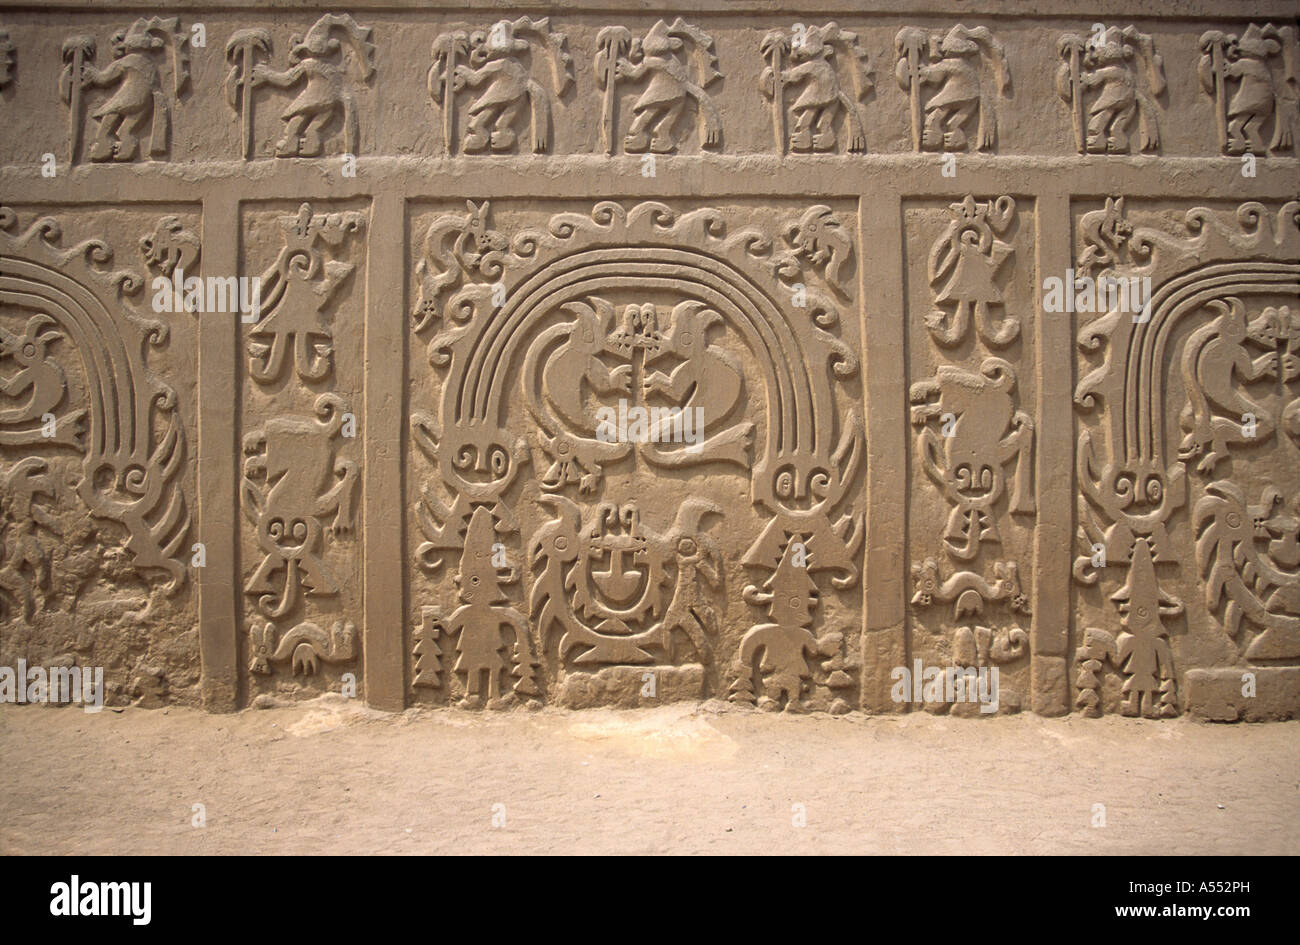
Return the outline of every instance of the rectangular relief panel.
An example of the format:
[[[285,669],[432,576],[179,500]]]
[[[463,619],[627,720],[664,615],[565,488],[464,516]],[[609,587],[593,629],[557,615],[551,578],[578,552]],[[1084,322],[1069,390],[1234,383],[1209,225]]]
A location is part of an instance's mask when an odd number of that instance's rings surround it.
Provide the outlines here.
[[[1300,203],[1186,204],[1121,198],[1075,204],[1075,266],[1078,381],[1075,393],[1078,485],[1075,578],[1075,706],[1083,712],[1168,717],[1185,710],[1220,718],[1285,716],[1288,680],[1300,662],[1300,281]]]
[[[243,458],[239,493],[242,513],[241,567],[248,695],[334,690],[357,693],[362,677],[362,418],[365,377],[361,358],[366,294],[366,244],[370,211],[363,201],[331,203],[246,203],[241,210],[241,269],[244,276],[261,280],[254,288],[261,309],[241,327],[239,409]]]
[[[106,701],[198,703],[200,670],[195,581],[203,556],[197,539],[195,477],[197,313],[183,311],[179,274],[200,275],[200,210],[196,205],[0,206],[0,477],[3,508],[0,583],[0,666],[15,667],[20,659],[35,667],[102,666]]]
[[[411,206],[411,325],[408,470],[411,699],[417,702],[502,705],[521,700],[576,706],[643,704],[715,696],[769,708],[846,710],[858,700],[865,447],[858,331],[855,204],[640,202],[629,200],[576,209],[531,200]]]
[[[1033,359],[1036,326],[1034,201],[998,195],[958,200],[914,200],[905,202],[908,390],[912,454],[903,483],[908,490],[908,540],[911,575],[911,665],[899,676],[896,696],[933,712],[1017,712],[1030,694],[1030,603],[1033,598],[1033,530],[1039,518],[1034,485],[1036,381]]]

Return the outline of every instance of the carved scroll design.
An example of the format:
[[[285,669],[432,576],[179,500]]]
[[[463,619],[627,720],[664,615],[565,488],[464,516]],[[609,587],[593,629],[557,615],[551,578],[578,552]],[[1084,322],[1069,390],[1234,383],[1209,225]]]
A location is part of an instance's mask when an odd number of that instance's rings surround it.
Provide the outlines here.
[[[994,559],[991,579],[981,572],[980,560],[985,547],[1002,548],[1001,515],[1033,515],[1035,511],[1032,482],[1034,423],[1020,406],[1015,367],[1004,358],[981,353],[977,344],[970,360],[979,357],[978,364],[940,363],[932,378],[912,383],[909,392],[919,465],[944,498],[950,513],[941,537],[944,560],[930,556],[913,564],[913,606],[951,605],[954,625],[951,650],[954,664],[962,669],[1021,659],[1028,653],[1028,633],[1018,626],[990,627],[973,624],[994,608],[1027,615],[1028,599],[1020,584],[1017,561]],[[1015,201],[1006,196],[981,203],[971,196],[949,206],[950,224],[934,244],[927,260],[935,307],[923,319],[937,353],[956,347],[969,337],[972,324],[986,349],[1006,347],[1020,335],[1020,317],[1006,310],[996,278],[1013,253],[1012,246],[997,237],[1009,232],[1015,216]],[[994,320],[993,307],[1003,310],[1001,320]]]
[[[1275,474],[1295,468],[1298,403],[1294,386],[1297,371],[1290,306],[1269,305],[1274,298],[1300,296],[1300,203],[1291,202],[1274,211],[1256,203],[1243,204],[1233,217],[1204,208],[1188,210],[1182,232],[1129,224],[1122,197],[1080,218],[1079,273],[1100,279],[1148,278],[1154,290],[1141,313],[1118,305],[1080,325],[1077,344],[1100,365],[1084,373],[1074,392],[1077,411],[1094,422],[1081,425],[1077,458],[1080,487],[1076,580],[1093,585],[1120,564],[1129,571],[1125,585],[1112,596],[1127,634],[1117,637],[1126,713],[1174,715],[1179,711],[1165,619],[1179,615],[1184,605],[1160,586],[1160,570],[1175,571],[1194,550],[1174,547],[1168,526],[1173,515],[1189,503],[1189,486],[1202,492],[1192,508],[1197,560],[1206,575],[1205,597],[1212,613],[1227,601],[1222,620],[1248,659],[1300,657],[1300,642],[1293,630],[1295,582],[1293,517],[1267,488],[1259,506],[1249,506],[1241,488],[1230,480],[1202,481],[1221,472],[1225,461],[1267,455],[1280,458]],[[1095,673],[1101,669],[1099,650],[1085,640],[1080,649],[1079,706],[1091,714],[1099,712]],[[1176,414],[1183,437],[1173,441],[1164,409],[1167,375],[1179,369],[1187,404]],[[1251,640],[1238,638],[1244,622],[1265,631]]]
[[[125,546],[136,569],[149,575],[164,572],[166,593],[175,594],[186,581],[185,544],[192,521],[179,474],[185,459],[185,438],[174,390],[148,373],[147,349],[164,347],[169,334],[166,324],[141,314],[136,301],[145,285],[144,277],[130,270],[109,270],[114,253],[104,240],[92,239],[68,249],[61,248],[62,224],[50,217],[40,218],[20,232],[16,212],[0,206],[0,307],[28,314],[21,334],[5,330],[0,337],[0,385],[7,403],[0,407],[0,443],[34,449],[45,445],[71,451],[81,458],[81,475],[75,491],[92,515],[120,523],[130,535]],[[67,357],[65,343],[75,349],[86,386],[86,403],[81,408],[67,403],[68,385],[59,357]],[[52,495],[51,486],[40,486],[49,464],[44,457],[30,457],[9,472],[27,484],[28,501],[38,491]]]
[[[521,477],[555,516],[530,537],[524,550],[533,575],[529,601],[541,648],[552,627],[562,630],[560,657],[573,666],[670,661],[677,630],[703,663],[714,661],[714,594],[723,566],[708,521],[721,510],[703,500],[685,499],[664,524],[652,523],[635,502],[600,500],[607,465],[634,458],[653,467],[685,469],[719,463],[750,479],[752,500],[768,519],[742,563],[765,574],[764,584],[746,589],[745,600],[771,609],[772,627],[741,648],[750,655],[787,646],[777,638],[802,636],[810,623],[768,595],[789,568],[780,562],[803,547],[809,575],[830,572],[833,587],[853,586],[863,523],[852,492],[865,456],[857,415],[841,416],[820,371],[842,380],[857,373],[856,356],[835,334],[841,296],[851,295],[852,244],[828,208],[818,207],[786,224],[787,250],[756,228],[728,234],[721,212],[709,208],[680,213],[662,204],[597,204],[590,214],[556,213],[545,230],[525,229],[510,237],[491,226],[489,206],[469,202],[468,213],[444,215],[430,223],[420,264],[413,330],[429,337],[429,362],[446,373],[437,417],[417,410],[412,417],[412,440],[438,472],[441,487],[425,482],[414,515],[424,539],[416,553],[424,569],[434,573],[451,556],[468,554],[473,529],[480,558],[492,546],[505,557],[519,530],[510,492]],[[624,409],[645,409],[650,436],[622,440],[608,434],[590,399],[622,396]],[[763,365],[765,390],[749,392],[723,339],[744,345]],[[684,415],[701,417],[698,440],[685,447],[657,434]],[[763,443],[755,443],[753,423],[731,419],[743,403],[764,403],[771,418]],[[509,433],[505,421],[510,402],[522,402],[530,422],[528,435]],[[797,709],[802,693],[791,689],[783,671],[773,701]],[[806,309],[783,307],[796,283],[806,286]],[[670,293],[676,304],[631,301],[643,293]],[[420,629],[421,653],[431,655],[438,637]],[[643,390],[631,390],[632,365],[644,379]],[[728,663],[730,673],[748,674],[754,664]],[[771,666],[750,683],[764,686]]]
[[[441,109],[445,153],[456,153],[456,96],[465,88],[482,90],[468,108],[468,127],[462,145],[466,153],[511,153],[517,149],[519,119],[527,116],[529,150],[537,154],[550,150],[553,103],[566,93],[574,82],[572,58],[568,52],[566,35],[551,30],[549,18],[522,17],[514,20],[499,20],[487,30],[459,31],[441,34],[432,45],[433,63],[426,78],[430,97]],[[544,60],[546,65],[544,81],[533,75]]]

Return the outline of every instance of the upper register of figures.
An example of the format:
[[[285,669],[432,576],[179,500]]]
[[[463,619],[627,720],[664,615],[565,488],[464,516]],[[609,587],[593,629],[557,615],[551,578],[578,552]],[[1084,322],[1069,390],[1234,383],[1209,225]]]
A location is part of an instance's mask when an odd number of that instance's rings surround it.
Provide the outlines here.
[[[192,82],[192,61],[207,55],[206,25],[169,17],[141,17],[106,35],[86,31],[64,37],[58,64],[40,48],[20,50],[0,23],[0,88],[48,80],[67,111],[67,137],[61,149],[71,163],[178,160],[178,114],[220,95],[239,130],[239,150],[244,160],[392,152],[374,145],[379,76],[390,98],[422,94],[432,136],[448,156],[601,152],[671,154],[752,150],[762,138],[728,149],[727,122],[748,122],[767,111],[774,153],[825,154],[896,150],[901,139],[916,151],[1009,153],[998,119],[1014,100],[1039,104],[1059,98],[1057,133],[1031,139],[1070,143],[1079,154],[1116,155],[1170,152],[1161,126],[1189,122],[1197,131],[1180,129],[1180,151],[1201,144],[1225,154],[1294,155],[1300,116],[1296,26],[1261,23],[1201,32],[1194,53],[1183,44],[1162,52],[1156,36],[1129,25],[1099,23],[1055,36],[1055,82],[1040,89],[1033,59],[1053,55],[1038,44],[1010,46],[997,28],[957,24],[942,30],[903,25],[887,41],[885,25],[796,23],[763,32],[755,53],[744,34],[677,18],[648,26],[576,24],[563,32],[551,17],[506,19],[434,32],[423,89],[386,71],[384,37],[347,14],[327,13],[295,33],[290,25],[236,28],[226,36],[224,83]],[[258,107],[278,103],[278,138],[258,129]],[[875,63],[888,63],[896,82],[877,83]],[[1213,124],[1201,121],[1205,105],[1213,106]],[[1012,85],[1012,52],[1022,83]],[[728,86],[727,77],[756,76]]]

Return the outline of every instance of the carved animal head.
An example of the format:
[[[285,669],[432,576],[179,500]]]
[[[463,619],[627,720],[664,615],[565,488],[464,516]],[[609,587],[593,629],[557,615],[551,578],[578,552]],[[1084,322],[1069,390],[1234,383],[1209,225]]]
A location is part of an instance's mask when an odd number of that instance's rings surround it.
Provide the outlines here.
[[[1253,22],[1238,39],[1230,43],[1230,58],[1241,56],[1262,60],[1278,53],[1283,48],[1277,38],[1279,34],[1276,27],[1271,24],[1261,27]]]
[[[160,271],[169,277],[178,266],[183,271],[190,271],[199,254],[199,241],[196,235],[184,228],[177,216],[168,216],[161,219],[151,233],[141,238],[139,242],[140,250],[147,265]]]
[[[829,58],[834,51],[831,41],[834,37],[828,36],[829,27],[808,26],[802,34],[802,40],[796,44],[792,44],[791,53],[791,59],[795,61],[807,61],[817,58]]]

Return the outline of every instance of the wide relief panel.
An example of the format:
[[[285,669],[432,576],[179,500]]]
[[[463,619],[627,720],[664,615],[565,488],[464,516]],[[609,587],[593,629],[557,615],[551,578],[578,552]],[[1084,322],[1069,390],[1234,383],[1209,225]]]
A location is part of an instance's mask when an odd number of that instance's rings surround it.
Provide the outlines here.
[[[200,672],[193,577],[206,552],[195,536],[194,489],[197,314],[184,310],[180,277],[201,272],[196,206],[0,206],[0,666],[103,667],[107,701],[196,702]]]
[[[368,208],[363,202],[333,204],[247,204],[241,210],[242,272],[252,283],[259,310],[244,315],[239,354],[239,417],[242,458],[239,499],[243,515],[241,564],[248,695],[328,690],[358,692],[362,666],[361,422],[364,387],[363,342]]]
[[[539,201],[473,201],[410,207],[408,467],[409,699],[421,703],[501,706],[520,701],[582,706],[720,697],[769,709],[846,711],[857,704],[865,454],[857,296],[856,205],[770,201],[674,202],[601,201],[579,209]]]
[[[904,204],[903,219],[906,235],[908,390],[912,453],[910,462],[899,456],[900,487],[908,490],[908,541],[911,575],[911,664],[900,680],[896,699],[933,712],[1013,712],[1029,701],[1030,618],[1033,571],[1032,533],[1037,517],[1034,486],[1035,408],[1035,280],[1033,200],[996,195],[952,201],[911,201]]]
[[[1294,710],[1294,667],[1300,664],[1300,202],[1174,205],[1121,197],[1075,205],[1076,294],[1068,308],[1077,312],[1077,557],[1075,561],[1075,706],[1085,712],[1172,717],[1185,710],[1220,719],[1281,717]]]

